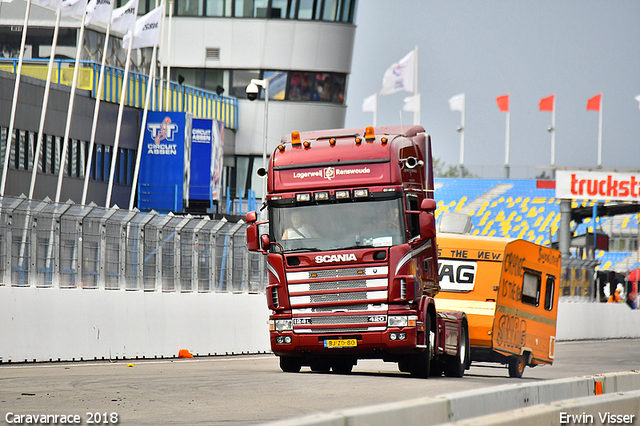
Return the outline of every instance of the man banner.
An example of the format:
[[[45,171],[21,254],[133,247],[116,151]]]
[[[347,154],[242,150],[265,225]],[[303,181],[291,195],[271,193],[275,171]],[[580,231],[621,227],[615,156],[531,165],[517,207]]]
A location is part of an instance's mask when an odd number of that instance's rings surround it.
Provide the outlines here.
[[[160,35],[160,23],[165,9],[164,5],[161,5],[140,18],[136,20],[135,26],[132,33],[133,38],[132,49],[157,46]],[[123,44],[128,45],[131,33],[127,33],[123,39]]]
[[[387,95],[395,93],[402,90],[413,93],[414,91],[415,61],[415,50],[412,50],[398,62],[391,65],[386,71],[383,78],[382,88],[380,91],[380,95]]]
[[[62,16],[84,16],[86,12],[87,0],[62,0],[61,11]]]
[[[86,13],[86,18],[85,23],[89,24],[90,22],[108,24],[111,18],[112,8],[116,0],[90,0],[87,6]]]
[[[111,30],[122,33],[126,33],[134,27],[136,21],[138,5],[138,0],[131,0],[123,6],[112,11],[111,18]]]

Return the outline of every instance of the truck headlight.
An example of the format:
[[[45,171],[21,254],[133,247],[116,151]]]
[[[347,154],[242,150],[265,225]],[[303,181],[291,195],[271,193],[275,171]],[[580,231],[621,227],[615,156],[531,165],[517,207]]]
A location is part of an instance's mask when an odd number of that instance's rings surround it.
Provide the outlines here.
[[[286,320],[276,320],[274,321],[275,331],[282,331],[293,330],[293,326],[291,318]]]
[[[388,319],[388,326],[391,327],[406,327],[408,324],[408,317],[406,316],[389,316]]]

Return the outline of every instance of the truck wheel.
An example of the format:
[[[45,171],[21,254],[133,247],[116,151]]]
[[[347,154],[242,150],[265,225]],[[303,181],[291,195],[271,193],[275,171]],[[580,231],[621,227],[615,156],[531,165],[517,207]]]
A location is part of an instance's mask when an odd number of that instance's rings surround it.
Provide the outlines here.
[[[296,373],[300,372],[301,368],[301,360],[297,357],[280,357],[279,363],[282,371],[290,373]]]
[[[508,365],[509,377],[514,378],[522,378],[526,363],[525,362],[525,355],[510,357]]]
[[[410,373],[412,377],[429,378],[430,372],[431,362],[433,358],[433,349],[435,341],[435,333],[430,326],[431,318],[427,313],[425,324],[425,330],[428,330],[428,336],[426,340],[426,347],[424,351],[418,354],[414,355],[411,364]]]
[[[466,320],[463,320],[461,327],[460,342],[457,356],[447,356],[444,366],[444,374],[448,377],[463,377],[467,364],[470,350],[469,345],[469,337],[468,328]]]

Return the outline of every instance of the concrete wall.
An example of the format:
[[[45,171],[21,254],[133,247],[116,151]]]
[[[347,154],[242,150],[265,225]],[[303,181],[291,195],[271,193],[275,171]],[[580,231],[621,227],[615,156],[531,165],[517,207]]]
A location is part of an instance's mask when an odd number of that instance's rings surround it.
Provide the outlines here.
[[[187,349],[194,355],[253,353],[265,352],[269,349],[268,326],[268,312],[264,294],[200,293],[167,293],[69,289],[0,287],[0,362],[96,359],[176,357],[180,349]]]
[[[593,416],[593,420],[587,424],[612,424],[616,422],[598,422],[599,416],[608,413],[633,419],[632,423],[636,425],[640,416],[640,372],[626,372],[522,384],[506,385],[449,394],[431,398],[426,397],[417,399],[310,415],[303,417],[265,423],[269,426],[382,426],[395,424],[407,426],[491,425],[530,426],[562,424],[560,420],[562,413],[580,416],[584,414]],[[597,395],[596,382],[602,383],[602,394]],[[576,421],[568,424],[586,423]]]
[[[160,293],[152,292],[84,289],[26,288],[0,286],[0,362],[12,362],[60,360],[175,357],[180,349],[187,349],[194,355],[253,353],[270,351],[267,323],[269,311],[263,294],[206,293]],[[640,337],[640,310],[632,311],[624,304],[561,303],[559,306],[557,340],[568,340]]]
[[[558,308],[557,331],[557,340],[575,340],[617,338],[640,338],[640,310],[632,310],[625,304],[568,303],[559,303]]]

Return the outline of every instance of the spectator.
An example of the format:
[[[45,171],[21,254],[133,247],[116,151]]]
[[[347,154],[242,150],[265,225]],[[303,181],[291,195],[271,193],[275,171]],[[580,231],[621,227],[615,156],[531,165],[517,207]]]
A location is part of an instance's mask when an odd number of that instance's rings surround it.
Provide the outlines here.
[[[627,294],[626,301],[627,305],[632,309],[637,309],[637,303],[635,299],[629,294]]]
[[[620,285],[618,285],[615,291],[609,298],[609,299],[607,303],[622,303],[621,291],[622,289]]]

